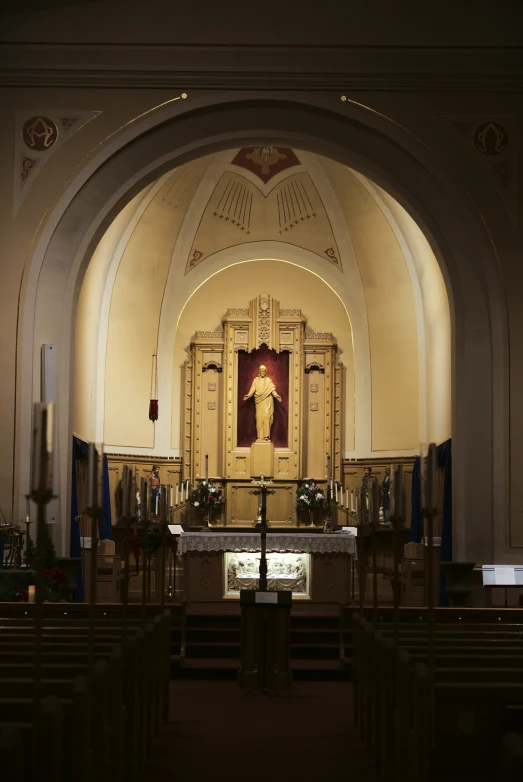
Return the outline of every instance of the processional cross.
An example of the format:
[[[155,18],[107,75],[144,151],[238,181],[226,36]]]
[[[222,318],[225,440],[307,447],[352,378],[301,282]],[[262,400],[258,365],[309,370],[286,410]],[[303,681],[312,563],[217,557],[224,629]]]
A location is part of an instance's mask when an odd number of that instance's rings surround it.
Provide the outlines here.
[[[261,531],[261,554],[259,568],[259,591],[267,592],[267,568],[266,545],[267,524],[266,521],[266,505],[267,485],[273,484],[273,480],[265,480],[264,474],[262,473],[259,480],[254,479],[250,482],[260,487],[260,509]]]

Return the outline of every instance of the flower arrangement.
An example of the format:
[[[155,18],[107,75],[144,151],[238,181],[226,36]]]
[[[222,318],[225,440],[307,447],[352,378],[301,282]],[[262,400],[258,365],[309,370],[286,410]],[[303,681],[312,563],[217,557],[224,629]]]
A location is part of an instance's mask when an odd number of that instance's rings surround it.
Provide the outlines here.
[[[14,602],[28,602],[28,590],[21,587],[15,584],[13,591],[14,591]]]
[[[53,567],[44,571],[44,583],[48,598],[60,595],[65,597],[65,593],[70,583],[70,578],[65,571],[57,567]]]
[[[296,506],[298,511],[311,510],[324,507],[326,499],[323,491],[313,480],[309,480],[298,487],[296,497]]]
[[[211,480],[199,479],[197,485],[190,489],[189,498],[190,504],[199,509],[206,510],[220,508],[225,502],[223,495],[222,488],[214,484]]]

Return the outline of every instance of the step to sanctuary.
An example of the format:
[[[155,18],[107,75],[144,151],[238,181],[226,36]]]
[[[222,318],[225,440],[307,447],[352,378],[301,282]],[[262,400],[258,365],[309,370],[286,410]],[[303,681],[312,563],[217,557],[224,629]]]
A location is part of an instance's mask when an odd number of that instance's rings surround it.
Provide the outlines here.
[[[236,679],[240,665],[241,617],[239,606],[208,608],[206,612],[200,606],[187,609],[183,624],[173,623],[171,641],[172,677],[188,679]],[[294,680],[325,681],[349,681],[351,676],[352,638],[350,626],[340,631],[339,606],[326,606],[323,612],[297,609],[291,612],[290,648],[291,668]]]

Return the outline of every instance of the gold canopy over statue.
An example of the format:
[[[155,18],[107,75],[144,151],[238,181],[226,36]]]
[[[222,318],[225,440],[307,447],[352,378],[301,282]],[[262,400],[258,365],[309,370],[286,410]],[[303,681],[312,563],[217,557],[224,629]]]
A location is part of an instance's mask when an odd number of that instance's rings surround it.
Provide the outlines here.
[[[274,416],[274,406],[273,397],[277,399],[281,402],[282,398],[277,393],[274,383],[267,375],[267,371],[265,366],[261,364],[258,375],[253,380],[249,393],[243,397],[244,401],[250,398],[254,395],[256,420],[257,438],[257,442],[270,440],[270,432]]]

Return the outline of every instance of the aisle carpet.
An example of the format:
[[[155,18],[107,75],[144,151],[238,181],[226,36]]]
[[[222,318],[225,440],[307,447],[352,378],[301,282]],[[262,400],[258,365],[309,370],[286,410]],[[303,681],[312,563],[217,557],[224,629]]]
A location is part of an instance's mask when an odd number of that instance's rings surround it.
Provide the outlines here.
[[[242,695],[235,682],[221,681],[177,680],[171,683],[171,723],[163,728],[161,736],[154,741],[152,757],[148,762],[140,779],[146,782],[236,780],[242,782],[267,782],[282,780],[286,782],[317,782],[331,778],[362,782],[375,782],[376,778],[356,730],[352,726],[352,684],[345,682],[296,682],[292,689],[273,696],[265,696],[258,694]]]

